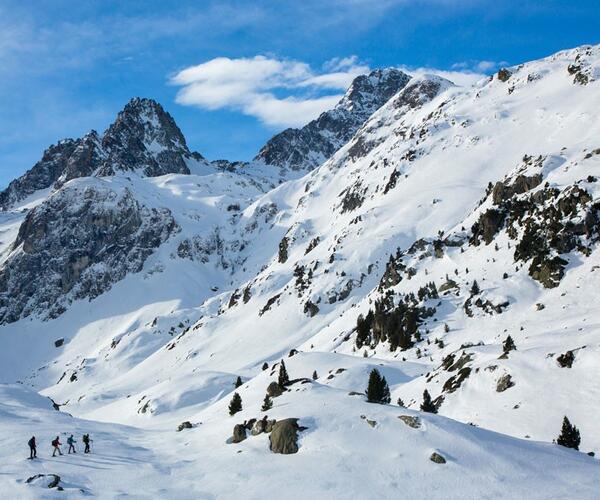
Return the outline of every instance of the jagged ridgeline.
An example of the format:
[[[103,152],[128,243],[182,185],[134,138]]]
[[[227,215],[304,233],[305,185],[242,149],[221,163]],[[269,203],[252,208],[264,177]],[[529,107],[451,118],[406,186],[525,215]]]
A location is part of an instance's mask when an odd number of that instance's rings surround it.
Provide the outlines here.
[[[551,445],[568,416],[562,441],[574,446],[579,431],[581,451],[598,450],[600,435],[592,418],[600,410],[594,398],[573,396],[595,394],[600,371],[596,314],[600,204],[600,125],[596,112],[600,98],[600,47],[581,47],[495,73],[467,87],[432,74],[411,77],[391,68],[357,78],[339,104],[305,127],[276,135],[251,162],[209,161],[190,151],[171,117],[152,100],[134,99],[105,132],[52,146],[37,165],[4,192],[0,217],[0,321],[5,343],[0,351],[0,370],[41,390],[73,415],[108,415],[115,422],[157,429],[164,425],[190,446],[214,450],[216,468],[229,459],[269,464],[267,428],[289,419],[285,434],[294,437],[295,458],[337,457],[340,444],[352,446],[346,434],[380,446],[369,459],[377,473],[390,465],[381,458],[396,454],[412,466],[421,455],[429,466],[467,474],[481,457],[495,465],[487,444],[504,442],[512,464],[517,442],[521,468],[547,466],[540,457],[572,453]],[[468,450],[487,439],[484,454],[468,463],[452,438],[440,443],[443,421],[449,436],[465,433]],[[472,426],[485,427],[520,439],[505,438]],[[345,461],[371,450],[362,447]]]

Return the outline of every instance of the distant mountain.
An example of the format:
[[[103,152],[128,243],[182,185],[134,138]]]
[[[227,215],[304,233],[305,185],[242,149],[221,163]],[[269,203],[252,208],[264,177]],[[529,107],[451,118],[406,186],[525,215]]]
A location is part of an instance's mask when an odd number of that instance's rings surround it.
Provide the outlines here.
[[[373,71],[367,75],[362,75],[355,78],[345,95],[334,108],[321,114],[318,118],[300,129],[289,128],[271,138],[261,149],[254,160],[286,170],[312,170],[333,155],[342,145],[346,143],[371,115],[409,82],[410,76],[397,69],[387,68]]]
[[[9,185],[0,195],[0,207],[5,209],[39,190],[52,187],[58,188],[72,179],[89,176],[102,176],[113,175],[118,172],[136,172],[143,176],[154,177],[170,173],[190,174],[188,163],[207,163],[199,153],[189,151],[184,137],[172,117],[154,99],[134,98],[124,108],[101,137],[95,130],[78,139],[65,139],[47,149],[40,161],[21,177],[13,181]]]

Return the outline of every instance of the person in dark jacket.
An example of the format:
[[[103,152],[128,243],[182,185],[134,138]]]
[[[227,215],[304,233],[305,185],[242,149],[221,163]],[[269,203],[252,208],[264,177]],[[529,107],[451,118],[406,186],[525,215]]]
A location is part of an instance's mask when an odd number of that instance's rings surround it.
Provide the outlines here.
[[[90,439],[89,434],[84,434],[82,438],[82,440],[85,446],[84,453],[90,453]]]
[[[36,441],[35,436],[32,436],[28,443],[30,450],[30,459],[37,458],[37,456]]]
[[[76,453],[75,446],[74,448],[74,443],[76,442],[72,434],[70,436],[67,441],[67,442],[69,446],[68,450],[68,454],[71,454],[71,452]]]
[[[62,455],[62,453],[60,449],[61,444],[59,440],[59,436],[58,436],[52,441],[52,445],[54,449],[52,457],[53,455],[53,458],[58,450],[59,455]]]

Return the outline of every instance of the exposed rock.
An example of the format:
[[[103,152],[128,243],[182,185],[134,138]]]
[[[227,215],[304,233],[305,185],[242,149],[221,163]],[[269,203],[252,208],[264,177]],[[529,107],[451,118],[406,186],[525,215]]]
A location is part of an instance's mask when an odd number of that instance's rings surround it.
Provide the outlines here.
[[[269,437],[270,445],[270,450],[275,453],[288,454],[292,454],[298,452],[298,442],[297,444],[299,427],[297,418],[288,418],[279,421],[274,425]]]
[[[11,254],[0,271],[0,323],[10,323],[35,313],[44,319],[58,317],[73,300],[97,297],[128,274],[141,271],[145,261],[178,227],[170,211],[166,209],[151,209],[139,204],[129,189],[113,190],[100,180],[88,180],[83,185],[65,187],[28,213],[20,228]]]
[[[492,198],[494,205],[498,205],[516,195],[525,193],[538,186],[542,181],[542,174],[537,174],[532,176],[519,175],[511,182],[497,182],[494,186],[492,192]],[[532,157],[526,156],[525,161],[526,164],[534,164],[540,167],[545,157],[539,157],[534,160]]]
[[[232,443],[239,443],[246,439],[247,437],[246,432],[246,428],[244,425],[240,424],[236,424],[233,430]]]
[[[410,77],[397,69],[374,70],[368,75],[362,75],[356,78],[344,96],[334,109],[325,112],[301,129],[287,129],[270,139],[259,152],[255,160],[287,170],[311,170],[333,155],[333,153],[349,140],[370,116],[409,82]]]
[[[475,245],[479,244],[480,240],[484,241],[486,245],[492,242],[496,235],[503,226],[505,218],[505,212],[497,209],[488,209],[486,212],[482,213],[477,221],[472,227],[472,236],[470,242]]]
[[[421,421],[419,417],[415,416],[403,415],[401,415],[397,417],[409,427],[417,429],[421,427]]]
[[[430,459],[433,462],[439,464],[444,464],[446,463],[446,459],[440,454],[436,452],[435,452],[431,454]]]
[[[445,383],[442,390],[445,392],[452,393],[456,391],[469,376],[471,373],[471,367],[465,367],[460,369],[457,374],[449,378]]]
[[[503,82],[507,82],[512,75],[511,71],[505,68],[502,68],[498,71],[497,76],[498,80],[502,81]]]
[[[57,348],[63,346],[64,342],[64,338],[60,338],[56,340],[55,339],[54,346]]]
[[[124,171],[134,171],[146,176],[156,176],[172,173],[190,174],[185,160],[205,161],[200,154],[189,151],[184,137],[171,116],[156,102],[150,99],[134,98],[124,108],[102,136],[92,131],[80,139],[66,139],[52,146],[45,151],[41,160],[22,176],[11,183],[0,195],[0,208],[5,209],[38,190],[53,187],[57,189],[72,179],[90,176],[105,176]]]
[[[284,263],[287,261],[288,257],[288,252],[289,240],[285,235],[280,242],[279,245],[278,258],[278,262],[280,263]]]
[[[257,420],[254,423],[251,429],[251,434],[254,436],[258,435],[262,433],[266,432],[267,423],[266,416],[263,419]]]
[[[439,288],[440,293],[448,291],[454,289],[458,289],[458,284],[454,281],[450,279],[447,280],[447,281],[442,284]]]
[[[503,392],[512,387],[515,385],[510,374],[506,374],[504,375],[498,379],[496,387],[496,391],[499,392]]]
[[[268,395],[272,398],[280,396],[283,392],[283,389],[277,382],[273,381],[268,386],[266,391]]]
[[[26,480],[27,485],[28,484],[35,482],[44,478],[49,481],[47,485],[48,488],[56,488],[60,491],[63,491],[63,489],[60,485],[61,479],[59,475],[53,474],[37,474],[30,477]]]
[[[314,315],[318,314],[319,310],[318,306],[315,304],[310,300],[309,300],[305,303],[304,308],[304,313],[311,317],[316,316]]]
[[[548,258],[544,256],[536,256],[530,265],[529,272],[532,278],[538,281],[546,288],[554,288],[558,286],[564,274],[564,269],[568,262],[560,257],[556,256],[552,258]]]
[[[190,421],[185,421],[180,424],[179,424],[177,428],[177,432],[180,432],[185,429],[189,429],[193,428],[193,426]]]
[[[570,350],[562,354],[557,357],[557,362],[560,367],[565,368],[571,368],[575,359],[574,352]]]

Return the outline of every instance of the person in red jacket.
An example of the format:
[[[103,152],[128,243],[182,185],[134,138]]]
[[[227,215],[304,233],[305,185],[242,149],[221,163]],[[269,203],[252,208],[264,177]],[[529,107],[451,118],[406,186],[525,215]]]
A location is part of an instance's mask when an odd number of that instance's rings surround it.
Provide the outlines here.
[[[61,444],[59,440],[59,436],[58,436],[52,441],[52,445],[54,449],[52,457],[53,455],[53,458],[58,450],[59,455],[62,455],[62,453],[59,447],[61,446]]]
[[[30,450],[30,457],[28,458],[32,459],[37,458],[36,441],[35,436],[32,436],[28,443]]]

